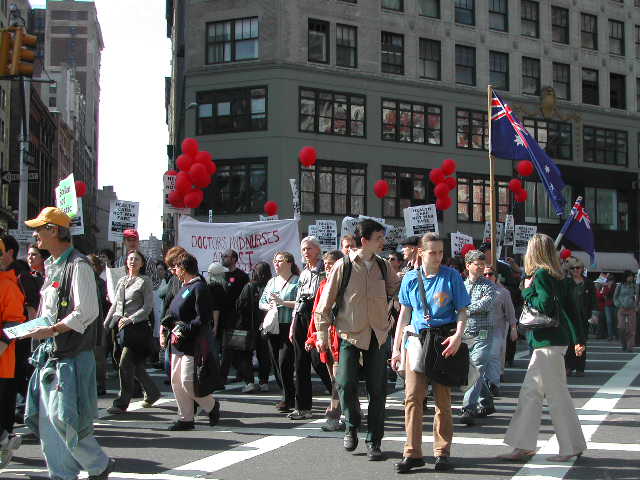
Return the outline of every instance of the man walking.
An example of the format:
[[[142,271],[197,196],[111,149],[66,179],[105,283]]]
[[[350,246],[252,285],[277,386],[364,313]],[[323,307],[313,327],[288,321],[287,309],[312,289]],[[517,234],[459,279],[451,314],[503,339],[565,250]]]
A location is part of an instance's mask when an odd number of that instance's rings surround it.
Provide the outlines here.
[[[97,416],[96,366],[93,350],[96,343],[97,327],[95,321],[100,313],[94,273],[86,258],[71,245],[70,218],[57,207],[45,207],[36,218],[25,222],[27,226],[33,229],[37,247],[48,249],[52,256],[45,262],[46,279],[41,292],[40,315],[48,318],[51,325],[38,327],[27,336],[42,341],[32,356],[35,370],[30,381],[24,423],[39,437],[51,479],[75,480],[82,469],[88,471],[90,480],[106,480],[116,461],[108,458],[95,439],[93,432],[93,421]]]

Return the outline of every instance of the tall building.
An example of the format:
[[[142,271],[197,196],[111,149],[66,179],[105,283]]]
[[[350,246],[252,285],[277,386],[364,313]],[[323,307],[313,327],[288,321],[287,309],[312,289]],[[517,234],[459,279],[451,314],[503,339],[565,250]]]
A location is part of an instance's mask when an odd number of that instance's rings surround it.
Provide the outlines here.
[[[117,200],[118,198],[113,186],[105,186],[97,191],[96,218],[96,224],[98,227],[96,235],[96,250],[105,248],[115,250],[114,243],[108,240],[108,233],[110,205],[112,200]]]
[[[167,116],[171,133],[170,167],[183,137],[193,136],[217,159],[218,171],[197,214],[203,220],[210,208],[220,220],[236,221],[256,219],[267,199],[279,203],[281,218],[293,215],[288,178],[298,179],[302,212],[301,231],[317,218],[341,219],[345,215],[363,214],[385,218],[388,223],[402,224],[403,208],[433,202],[435,196],[427,174],[447,157],[458,161],[457,183],[453,207],[441,214],[441,233],[461,231],[480,239],[488,211],[488,171],[487,84],[491,84],[501,93],[562,171],[567,187],[564,191],[569,208],[577,194],[584,196],[594,229],[599,252],[638,252],[638,175],[640,164],[640,2],[636,0],[537,0],[467,0],[463,1],[415,0],[269,0],[177,2],[167,1],[168,34],[173,40],[173,69]],[[539,230],[555,236],[561,226],[536,175],[526,180],[529,199],[516,204],[506,185],[515,174],[515,162],[497,158],[499,222],[512,211],[518,224],[537,224]],[[307,145],[316,147],[319,159],[314,167],[302,167],[297,160],[298,150]],[[381,200],[371,195],[376,180],[385,179],[391,184],[388,196]]]

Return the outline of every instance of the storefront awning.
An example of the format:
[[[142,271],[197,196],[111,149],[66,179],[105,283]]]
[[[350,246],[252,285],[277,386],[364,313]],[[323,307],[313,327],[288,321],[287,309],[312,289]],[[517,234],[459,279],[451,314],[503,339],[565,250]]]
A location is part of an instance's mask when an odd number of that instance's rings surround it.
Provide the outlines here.
[[[605,272],[623,272],[627,270],[634,272],[638,271],[639,265],[633,254],[620,252],[596,252],[596,266],[591,266],[590,256],[586,252],[580,251],[572,251],[573,255],[583,261],[588,271]]]

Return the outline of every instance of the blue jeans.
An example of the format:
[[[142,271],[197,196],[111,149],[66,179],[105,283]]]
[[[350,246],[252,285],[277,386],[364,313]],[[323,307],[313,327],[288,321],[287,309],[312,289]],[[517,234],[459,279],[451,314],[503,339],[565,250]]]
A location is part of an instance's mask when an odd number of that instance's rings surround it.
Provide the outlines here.
[[[499,328],[495,328],[493,332],[491,346],[489,363],[486,372],[486,376],[489,383],[498,386],[500,383],[500,377],[502,373],[502,349],[506,342],[506,331],[504,327]]]
[[[616,314],[616,310],[615,306],[605,306],[605,312],[607,331],[608,338],[612,338],[616,337],[615,322]]]
[[[463,403],[463,409],[469,409],[474,410],[478,407],[489,407],[493,406],[492,396],[489,389],[487,377],[487,370],[491,356],[491,349],[493,341],[494,332],[489,329],[486,341],[476,337],[475,342],[470,349],[470,360],[478,368],[479,376],[475,384],[465,392]]]

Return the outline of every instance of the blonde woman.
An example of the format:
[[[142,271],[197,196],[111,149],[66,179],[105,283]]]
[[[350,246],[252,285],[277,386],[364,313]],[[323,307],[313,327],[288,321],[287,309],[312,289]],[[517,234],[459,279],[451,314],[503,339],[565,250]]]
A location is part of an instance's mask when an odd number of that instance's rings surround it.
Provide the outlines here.
[[[578,357],[583,355],[585,340],[582,322],[574,322],[565,312],[567,299],[562,286],[563,275],[558,255],[551,237],[543,234],[536,234],[529,240],[524,262],[526,277],[522,294],[526,304],[546,315],[552,315],[560,308],[560,326],[528,330],[527,338],[533,352],[519,396],[518,407],[511,421],[504,442],[514,448],[512,452],[498,457],[504,460],[515,461],[525,461],[534,455],[541,421],[543,398],[547,398],[553,425],[559,445],[559,454],[546,459],[553,462],[566,462],[581,455],[587,447],[574,406],[567,387],[564,358],[568,345],[575,344],[575,352]]]

